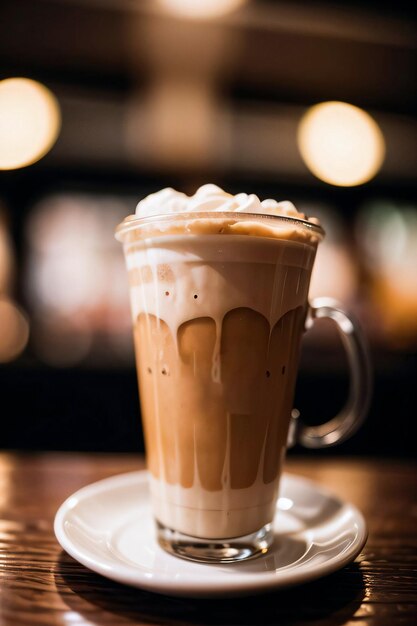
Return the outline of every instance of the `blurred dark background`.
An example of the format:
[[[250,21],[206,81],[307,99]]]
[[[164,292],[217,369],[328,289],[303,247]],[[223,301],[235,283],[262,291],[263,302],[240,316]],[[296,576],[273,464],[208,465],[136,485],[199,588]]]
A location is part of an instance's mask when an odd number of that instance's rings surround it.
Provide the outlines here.
[[[417,213],[416,20],[407,2],[300,2],[216,0],[188,3],[182,0],[2,0],[0,14],[0,449],[143,450],[124,264],[120,245],[112,239],[114,228],[145,195],[168,185],[192,194],[201,183],[213,182],[232,192],[255,192],[262,198],[291,199],[303,212],[321,217],[328,235],[319,253],[311,295],[331,295],[341,300],[362,320],[371,348],[375,375],[373,400],[368,420],[356,437],[327,453],[415,457],[417,441],[413,434],[417,411]],[[385,157],[371,141],[350,157],[353,178],[342,186],[316,177],[308,166],[298,128],[301,118],[312,104],[336,100],[360,107],[372,116],[385,147]],[[322,422],[340,408],[348,386],[345,360],[335,332],[324,323],[305,339],[295,405],[308,420]],[[374,153],[376,165],[369,180],[361,180],[361,156]],[[21,83],[4,79],[28,78],[42,84]],[[187,4],[195,15],[183,14]]]

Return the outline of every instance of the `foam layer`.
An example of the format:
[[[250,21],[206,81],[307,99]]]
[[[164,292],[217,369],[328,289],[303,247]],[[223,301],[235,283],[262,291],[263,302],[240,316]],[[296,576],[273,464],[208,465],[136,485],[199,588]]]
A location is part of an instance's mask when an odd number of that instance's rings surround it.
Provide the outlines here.
[[[149,217],[155,215],[163,215],[179,213],[209,212],[229,212],[276,215],[306,220],[306,216],[298,211],[292,203],[288,201],[278,202],[272,198],[261,201],[257,195],[253,194],[240,193],[236,195],[229,194],[219,187],[213,184],[207,184],[200,187],[193,196],[188,196],[171,188],[166,188],[150,195],[139,202],[136,208],[136,216],[141,217]],[[311,218],[311,223],[318,224],[317,219]]]
[[[146,238],[170,235],[212,235],[216,234],[233,235],[247,235],[305,242],[316,246],[324,233],[316,219],[307,217],[296,209],[292,203],[287,201],[279,202],[271,199],[261,200],[254,194],[238,194],[234,196],[225,192],[214,185],[204,185],[192,196],[167,188],[148,196],[138,203],[135,215],[129,215],[117,229],[116,238],[125,243],[142,240]]]

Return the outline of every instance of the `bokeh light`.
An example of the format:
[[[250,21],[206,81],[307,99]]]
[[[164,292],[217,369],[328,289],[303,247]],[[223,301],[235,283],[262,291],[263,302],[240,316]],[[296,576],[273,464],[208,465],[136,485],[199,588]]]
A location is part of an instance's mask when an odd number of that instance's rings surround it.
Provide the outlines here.
[[[377,314],[377,319],[387,340],[395,347],[409,347],[417,344],[417,205],[403,205],[384,200],[367,203],[359,213],[356,226],[356,234],[362,259],[369,275],[369,292]]]
[[[8,362],[14,359],[23,351],[27,344],[29,336],[29,325],[25,315],[10,298],[0,295],[0,363]]]
[[[343,102],[324,102],[310,108],[301,119],[298,130],[298,144],[301,155],[307,166],[314,175],[325,182],[338,186],[353,186],[362,184],[373,178],[379,170],[383,162],[385,154],[385,141],[381,130],[373,118],[362,109]]]
[[[159,0],[159,4],[174,14],[183,17],[198,19],[205,19],[219,17],[235,10],[246,2],[246,0]]]
[[[17,169],[31,164],[37,161],[49,151],[55,142],[59,132],[61,119],[59,106],[55,97],[50,90],[38,82],[24,78],[11,78],[0,81],[0,169],[5,170]]]
[[[133,199],[97,196],[90,194],[61,193],[43,198],[34,208],[27,225],[28,253],[25,282],[28,299],[33,316],[32,345],[37,356],[43,361],[51,365],[60,367],[73,366],[86,360],[93,364],[106,365],[106,359],[113,365],[131,363],[132,359],[131,321],[124,261],[118,242],[113,237],[114,228],[129,211],[134,204]]]
[[[13,248],[12,241],[7,222],[7,214],[0,204],[0,294],[8,293],[11,287],[13,281],[15,268]]]

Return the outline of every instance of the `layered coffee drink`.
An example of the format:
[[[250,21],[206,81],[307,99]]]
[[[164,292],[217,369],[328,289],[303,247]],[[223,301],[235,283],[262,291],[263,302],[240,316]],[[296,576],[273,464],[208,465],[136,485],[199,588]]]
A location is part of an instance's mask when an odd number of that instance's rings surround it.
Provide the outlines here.
[[[123,240],[129,276],[139,388],[154,515],[162,526],[192,537],[208,540],[235,538],[254,533],[271,522],[274,516],[282,465],[285,453],[297,371],[300,342],[304,327],[310,278],[321,229],[287,202],[261,201],[254,195],[230,195],[213,185],[205,185],[190,197],[170,189],[153,194],[139,203],[136,216],[127,219],[119,228],[118,237]]]

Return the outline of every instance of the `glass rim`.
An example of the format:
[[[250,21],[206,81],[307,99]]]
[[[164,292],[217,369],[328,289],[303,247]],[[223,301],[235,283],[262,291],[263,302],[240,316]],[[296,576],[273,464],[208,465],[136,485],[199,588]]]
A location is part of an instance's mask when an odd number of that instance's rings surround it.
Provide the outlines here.
[[[170,222],[203,219],[234,219],[237,221],[250,220],[277,222],[292,224],[315,233],[322,239],[325,235],[325,231],[321,225],[315,224],[305,219],[282,215],[274,215],[263,213],[236,212],[226,211],[213,211],[167,213],[142,217],[142,216],[131,215],[125,218],[115,229],[115,238],[122,242],[122,236],[130,231],[145,225],[162,221],[166,221]],[[163,236],[169,236],[168,233]]]

